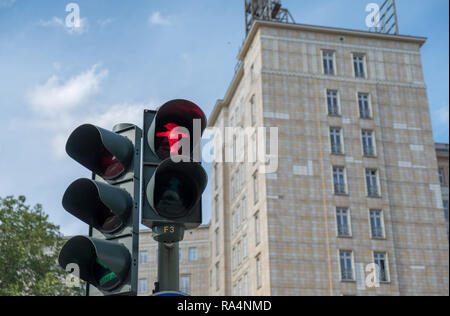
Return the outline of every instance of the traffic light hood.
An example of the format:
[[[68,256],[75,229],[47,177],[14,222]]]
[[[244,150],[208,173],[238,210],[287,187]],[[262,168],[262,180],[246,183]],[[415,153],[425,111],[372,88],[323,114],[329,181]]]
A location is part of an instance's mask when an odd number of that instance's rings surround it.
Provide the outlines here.
[[[110,234],[115,233],[127,224],[132,207],[132,198],[126,191],[111,185],[87,179],[79,179],[70,185],[64,194],[62,204],[64,209],[87,224],[105,234]]]
[[[86,124],[77,128],[70,136],[66,145],[66,151],[69,156],[93,172],[99,175],[106,180],[111,180],[120,176],[126,172],[129,167],[133,157],[133,144],[127,138],[112,132],[90,124]]]
[[[82,236],[78,236],[71,239],[65,244],[60,253],[58,260],[60,266],[65,270],[69,264],[76,264],[79,269],[80,279],[92,284],[105,291],[111,291],[118,287],[125,281],[129,273],[131,257],[129,251],[124,245],[111,241],[101,240]]]

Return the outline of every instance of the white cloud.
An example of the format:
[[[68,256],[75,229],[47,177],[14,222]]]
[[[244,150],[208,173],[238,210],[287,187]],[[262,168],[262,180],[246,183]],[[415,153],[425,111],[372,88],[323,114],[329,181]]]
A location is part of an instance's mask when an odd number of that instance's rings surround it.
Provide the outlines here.
[[[72,35],[73,34],[80,35],[86,32],[87,32],[89,24],[88,23],[87,18],[81,18],[80,21],[80,25],[77,27],[68,27],[65,22],[61,19],[57,17],[53,17],[52,19],[46,21],[44,20],[40,20],[38,24],[43,27],[54,27],[58,28],[58,27],[62,28]]]
[[[170,21],[169,17],[163,17],[159,11],[155,12],[149,17],[149,23],[153,25],[158,25],[167,26],[171,25],[171,21]]]
[[[53,116],[56,114],[72,109],[84,101],[93,94],[98,91],[101,81],[108,76],[108,70],[99,70],[99,65],[95,65],[87,71],[69,79],[65,82],[62,82],[59,77],[53,75],[44,85],[37,85],[28,95],[28,99],[34,111]]]
[[[449,123],[449,108],[448,106],[444,106],[432,112],[435,120],[438,124],[443,124],[448,125]]]
[[[112,23],[113,20],[110,18],[109,18],[102,20],[98,20],[97,22],[99,26],[103,28],[104,27],[109,24]]]

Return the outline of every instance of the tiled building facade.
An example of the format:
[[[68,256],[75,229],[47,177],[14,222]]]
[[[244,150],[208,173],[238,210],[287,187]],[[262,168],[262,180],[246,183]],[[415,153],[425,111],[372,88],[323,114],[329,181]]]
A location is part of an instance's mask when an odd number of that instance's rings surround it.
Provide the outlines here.
[[[207,291],[209,282],[207,272],[209,267],[210,255],[209,226],[202,226],[197,229],[185,232],[185,238],[180,244],[180,290],[185,293],[195,296],[202,296],[209,295]],[[139,267],[138,296],[148,296],[153,294],[154,284],[157,279],[157,272],[158,262],[157,258],[158,252],[158,244],[154,241],[151,231],[143,231],[140,233],[139,254]]]
[[[224,99],[217,102],[209,123],[213,127],[242,126],[279,127],[279,167],[276,173],[260,174],[261,163],[215,163],[212,172],[213,211],[209,232],[212,248],[208,269],[210,295],[448,295],[449,253],[442,203],[426,88],[423,77],[420,50],[426,39],[338,29],[257,21],[248,35],[239,55],[240,66]],[[373,288],[366,281],[366,267],[373,262],[379,267],[380,286]]]
[[[439,180],[441,185],[443,205],[444,211],[444,217],[446,221],[447,227],[447,235],[449,232],[449,173],[449,144],[436,144],[436,152],[438,163],[438,168]]]

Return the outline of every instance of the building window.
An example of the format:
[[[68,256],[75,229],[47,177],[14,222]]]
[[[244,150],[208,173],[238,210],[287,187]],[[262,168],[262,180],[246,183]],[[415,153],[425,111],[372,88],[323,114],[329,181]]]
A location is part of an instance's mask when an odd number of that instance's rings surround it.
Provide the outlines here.
[[[363,119],[371,119],[372,117],[370,103],[369,98],[369,94],[363,93],[359,93],[358,96],[358,101],[360,113],[360,118]]]
[[[218,188],[218,168],[216,163],[214,166],[214,187],[216,191]]]
[[[220,264],[219,261],[216,265],[215,269],[216,271],[215,270],[216,278],[216,290],[217,292],[220,288],[220,274],[219,267],[220,269]]]
[[[210,270],[209,277],[209,286],[212,287],[213,281],[213,272],[214,271]]]
[[[244,281],[243,290],[244,290],[243,294],[244,296],[248,296],[249,295],[248,286],[248,274],[245,274],[244,276],[243,283]]]
[[[258,289],[261,288],[262,284],[261,277],[261,263],[260,256],[259,254],[256,258],[256,271],[257,283],[257,287]]]
[[[139,254],[139,264],[143,265],[148,263],[148,251],[140,251]]]
[[[334,190],[336,195],[341,195],[346,194],[346,190],[345,169],[340,167],[335,167],[334,169],[333,167],[333,172]]]
[[[389,282],[389,276],[388,265],[387,254],[385,253],[374,253],[374,262],[377,268],[377,272],[378,280],[381,282]]]
[[[334,60],[334,52],[330,51],[323,51],[323,70],[325,75],[335,75]]]
[[[365,70],[365,65],[364,67],[365,61],[365,56],[360,54],[355,54],[353,57],[354,69],[355,77],[358,78],[364,78],[366,77]]]
[[[216,229],[215,234],[215,244],[216,252],[216,256],[219,255],[219,229]]]
[[[190,247],[192,248],[189,248],[189,261],[197,261],[198,259],[198,248],[194,247]]]
[[[242,258],[241,254],[242,254],[241,248],[242,246],[241,242],[238,242],[237,246],[236,250],[237,248],[237,259],[238,267],[242,262]]]
[[[247,258],[248,254],[247,250],[248,244],[248,239],[247,235],[244,235],[243,240],[243,259],[245,260]]]
[[[138,284],[138,292],[141,293],[146,293],[147,291],[147,279],[139,279]]]
[[[231,179],[231,197],[233,201],[235,198],[235,182],[234,175]]]
[[[367,169],[366,172],[366,177],[367,193],[369,197],[379,197],[378,178],[378,172],[377,170]]]
[[[369,157],[373,157],[376,155],[375,150],[375,146],[374,133],[373,131],[365,130],[366,131],[362,131],[362,136],[363,150],[364,156]]]
[[[350,220],[349,209],[339,208],[336,211],[337,226],[338,234],[339,237],[350,237],[351,235],[350,224]]]
[[[245,222],[247,217],[247,212],[246,199],[245,196],[242,200],[241,205],[241,216],[242,222]]]
[[[354,279],[353,264],[353,255],[351,251],[340,251],[340,259],[341,279],[343,281],[353,281]]]
[[[238,282],[238,296],[242,296],[242,280],[241,278]]]
[[[384,225],[383,212],[380,210],[371,210],[370,213],[370,218],[371,230],[372,238],[376,239],[380,239],[384,238]]]
[[[449,222],[449,202],[448,200],[444,200],[443,202],[444,212],[444,216],[446,221]]]
[[[215,219],[216,224],[219,220],[219,198],[217,195],[215,198],[214,204],[215,218]]]
[[[255,78],[254,65],[251,65],[250,69],[251,81],[254,81]]]
[[[182,293],[189,294],[190,292],[190,275],[182,275],[180,278],[180,290]]]
[[[233,248],[232,251],[232,258],[233,266],[233,270],[236,270],[237,266],[237,259],[236,248]]]
[[[439,169],[439,180],[441,185],[445,185],[445,170],[443,169]]]
[[[254,204],[257,204],[259,200],[258,180],[257,173],[257,172],[256,171],[253,175],[253,186]]]
[[[183,248],[179,247],[179,262],[183,261],[182,260],[182,249]]]
[[[330,130],[331,150],[333,154],[343,154],[342,135],[342,130],[339,128],[331,128]]]
[[[330,116],[339,116],[340,114],[339,104],[338,97],[338,92],[336,91],[331,90],[327,90],[327,97],[328,111]]]
[[[257,213],[254,218],[255,232],[255,243],[257,246],[260,242],[260,228],[259,217],[259,213]]]
[[[251,115],[251,124],[253,127],[256,123],[256,115],[255,106],[254,97],[252,97],[250,101]]]

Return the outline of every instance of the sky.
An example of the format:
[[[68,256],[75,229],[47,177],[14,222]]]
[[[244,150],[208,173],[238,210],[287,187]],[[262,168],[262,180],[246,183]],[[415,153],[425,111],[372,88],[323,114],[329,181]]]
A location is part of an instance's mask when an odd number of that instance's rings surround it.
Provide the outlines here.
[[[142,126],[143,110],[155,108],[170,100],[180,98],[188,99],[200,105],[209,117],[217,99],[223,98],[233,77],[238,53],[245,36],[243,0],[175,0],[167,1],[145,0],[80,0],[76,1],[54,0],[0,0],[0,197],[26,195],[29,204],[42,204],[51,221],[59,225],[65,235],[87,234],[87,227],[62,209],[61,200],[66,188],[78,178],[89,177],[89,172],[68,157],[65,151],[65,143],[72,130],[83,123],[90,123],[110,129],[117,123],[128,122]],[[400,34],[428,37],[428,41],[421,50],[432,118],[435,142],[449,143],[449,0],[397,0]],[[377,0],[283,0],[283,6],[289,9],[297,23],[366,30],[366,5]],[[80,27],[75,29],[66,26],[66,6],[73,1],[80,9]],[[211,205],[208,188],[204,195],[204,220],[209,221]]]

